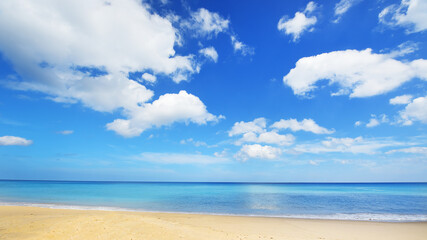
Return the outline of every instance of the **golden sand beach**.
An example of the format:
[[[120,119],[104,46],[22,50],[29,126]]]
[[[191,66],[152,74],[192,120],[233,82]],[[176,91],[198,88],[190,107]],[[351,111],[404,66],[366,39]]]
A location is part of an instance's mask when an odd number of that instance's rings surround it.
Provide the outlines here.
[[[318,240],[322,239],[341,240],[362,240],[366,239],[379,240],[427,240],[427,222],[405,223],[389,223],[354,221],[316,220],[255,217],[223,216],[192,214],[162,213],[129,212],[117,211],[79,210],[70,210],[30,207],[8,206],[0,206],[0,239],[4,240],[11,239],[38,239],[42,240],[57,239],[89,240],[102,239],[112,239],[117,240],[121,239],[134,240],[142,239],[151,240],[170,240],[174,239],[197,240],[219,240],[224,239],[269,240],[273,239],[292,240]]]

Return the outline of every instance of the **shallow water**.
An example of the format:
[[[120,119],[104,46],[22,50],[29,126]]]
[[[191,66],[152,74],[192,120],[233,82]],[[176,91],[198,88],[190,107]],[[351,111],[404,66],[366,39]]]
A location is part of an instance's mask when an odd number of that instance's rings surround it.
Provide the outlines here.
[[[0,181],[0,202],[4,205],[25,205],[64,208],[152,211],[244,215],[287,217],[329,219],[372,220],[379,221],[427,221],[427,183],[276,183],[165,183],[143,182],[79,182],[57,181]]]

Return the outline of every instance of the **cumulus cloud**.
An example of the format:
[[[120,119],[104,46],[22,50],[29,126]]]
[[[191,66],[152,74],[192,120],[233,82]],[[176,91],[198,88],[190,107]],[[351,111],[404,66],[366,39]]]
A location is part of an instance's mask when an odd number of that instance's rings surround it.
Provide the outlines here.
[[[156,76],[149,73],[145,73],[143,74],[142,74],[141,78],[146,81],[150,83],[155,83],[157,79]]]
[[[336,19],[332,22],[337,23],[342,19],[340,18],[353,6],[358,3],[362,1],[363,0],[340,0],[335,6],[334,10],[334,14],[336,18]]]
[[[302,34],[306,31],[314,31],[314,25],[316,24],[317,20],[316,16],[310,16],[317,7],[315,3],[311,1],[307,5],[303,12],[296,12],[294,18],[290,18],[287,16],[283,16],[279,21],[277,26],[278,30],[283,32],[287,35],[292,35],[294,42],[298,40]]]
[[[20,137],[12,136],[3,136],[1,137],[0,138],[0,146],[27,146],[32,144],[33,142],[32,140],[28,140],[24,138]]]
[[[233,48],[235,52],[239,52],[240,53],[244,56],[249,55],[253,55],[254,53],[254,49],[251,47],[250,47],[242,42],[236,39],[238,38],[234,35],[231,35],[230,37]]]
[[[380,54],[372,53],[372,49],[368,49],[359,51],[355,50],[336,51],[309,57],[305,57],[298,60],[295,67],[283,78],[284,83],[292,88],[295,95],[306,96],[317,88],[316,83],[321,80],[325,79],[329,81],[329,85],[335,85],[340,89],[335,93],[331,95],[350,95],[350,97],[369,97],[385,93],[397,88],[406,82],[414,78],[419,78],[427,81],[427,60],[421,59],[410,61],[399,61],[394,59],[387,54]]]
[[[24,0],[16,1],[2,1],[0,7],[2,11],[0,29],[10,37],[0,39],[0,47],[4,55],[11,60],[18,73],[32,74],[31,80],[48,85],[53,77],[60,78],[69,77],[64,75],[77,75],[76,67],[99,68],[104,69],[107,74],[111,73],[128,72],[146,69],[152,69],[156,72],[172,75],[184,72],[194,72],[191,56],[181,56],[175,55],[174,45],[177,39],[177,31],[173,27],[170,21],[148,11],[147,6],[132,0],[117,1],[113,0],[106,4],[103,0],[88,1],[68,1],[61,3],[50,1],[35,2]],[[40,77],[50,77],[42,83]],[[61,84],[73,85],[71,80]],[[74,82],[85,76],[78,75]],[[108,28],[100,28],[104,25],[108,25]],[[33,76],[35,74],[44,76]]]
[[[225,163],[229,161],[229,159],[224,157],[219,157],[207,155],[199,154],[172,153],[162,153],[146,152],[132,157],[132,159],[143,161],[158,163],[165,164],[216,164]]]
[[[421,154],[427,154],[427,147],[410,147],[408,148],[396,149],[388,151],[387,154],[398,153],[404,153]]]
[[[261,133],[265,131],[266,125],[266,119],[264,118],[258,118],[254,120],[249,122],[243,122],[245,121],[237,122],[235,123],[229,133],[230,138],[232,136],[239,135],[251,132],[256,133]]]
[[[282,146],[288,146],[293,144],[295,140],[295,138],[292,134],[288,134],[282,135],[274,131],[266,131],[259,134],[252,132],[245,133],[240,139],[236,141],[236,145],[240,145],[246,142],[258,143],[275,144]]]
[[[336,131],[332,130],[329,130],[318,125],[314,120],[310,119],[304,119],[301,121],[295,120],[297,119],[289,119],[287,120],[283,119],[279,120],[281,121],[276,122],[271,125],[272,128],[281,129],[289,129],[293,131],[293,132],[300,131],[304,131],[311,132],[317,134],[330,134]]]
[[[288,146],[293,144],[296,138],[291,134],[287,134],[283,135],[276,132],[278,131],[267,131],[266,127],[267,127],[265,118],[257,118],[252,121],[248,122],[240,121],[242,122],[237,122],[233,125],[232,129],[228,132],[230,137],[239,135],[242,137],[235,142],[236,145],[241,145],[248,142],[255,143],[259,143],[274,144],[282,146]]]
[[[206,57],[210,59],[216,63],[218,59],[218,54],[214,47],[208,47],[206,48],[200,49],[199,52],[200,53],[204,55]]]
[[[368,128],[377,126],[381,123],[375,118],[371,118],[370,120],[366,125],[366,127],[370,127]]]
[[[386,25],[394,27],[398,26],[406,28],[407,33],[419,32],[427,30],[427,2],[424,0],[402,0],[399,5],[393,4],[387,7],[380,12],[378,16],[380,22]]]
[[[413,98],[413,96],[411,95],[400,95],[402,96],[397,96],[389,100],[389,103],[393,105],[409,104]]]
[[[219,34],[219,33],[227,31],[229,27],[230,21],[224,18],[217,13],[210,11],[204,8],[201,8],[196,11],[191,13],[191,19],[182,22],[183,26],[193,30],[198,34],[202,36],[208,36],[206,37],[215,36]]]
[[[412,125],[414,121],[419,121],[423,123],[427,123],[427,96],[423,97],[416,98],[405,107],[405,109],[399,112],[400,116],[399,122],[403,123],[403,125]]]
[[[200,67],[195,61],[193,55],[181,56],[176,54],[174,46],[178,41],[178,33],[169,20],[151,12],[147,4],[131,0],[114,0],[107,2],[102,0],[86,1],[80,0],[59,2],[51,0],[37,2],[26,0],[0,1],[0,30],[5,37],[0,38],[0,50],[5,58],[10,61],[19,77],[15,76],[9,79],[5,85],[15,89],[38,91],[48,94],[48,98],[58,102],[79,103],[96,111],[109,112],[118,110],[131,119],[118,119],[106,127],[126,136],[136,136],[148,127],[171,123],[175,120],[200,123],[216,120],[215,116],[206,112],[206,108],[198,98],[190,94],[182,93],[162,96],[156,101],[149,103],[154,93],[139,83],[128,78],[130,73],[148,70],[155,74],[162,74],[170,77],[177,83],[188,79],[189,75],[198,72]],[[151,113],[162,100],[172,98],[192,100],[183,103],[195,105],[175,108],[184,111],[180,113],[172,109],[170,113],[157,113],[161,123],[150,123],[147,116],[142,123],[135,124],[133,120],[146,113]],[[147,73],[141,76],[144,80],[154,82],[155,76]],[[153,121],[158,120],[154,116]]]
[[[370,128],[375,127],[383,123],[385,123],[389,122],[387,115],[383,114],[377,117],[374,113],[373,115],[372,113],[371,118],[367,124],[366,123],[366,127]]]
[[[254,53],[254,49],[243,43],[244,42],[239,41],[237,35],[230,30],[230,26],[231,24],[229,20],[216,13],[200,7],[197,11],[191,12],[191,19],[185,19],[181,21],[181,27],[185,29],[189,29],[193,31],[193,36],[199,36],[208,38],[217,37],[218,33],[223,33],[230,36],[231,42],[235,53],[239,53],[243,55],[250,55]]]
[[[282,135],[274,131],[269,131],[271,132],[264,132],[260,134],[259,135],[255,142],[262,143],[272,144],[276,144],[282,146],[286,145],[286,146],[294,144],[295,138],[292,134],[288,134]]]
[[[427,123],[427,97],[421,97],[414,99],[412,95],[402,95],[393,98],[389,100],[390,104],[395,105],[406,105],[404,109],[399,112],[398,116],[395,117],[395,121],[390,123],[393,124],[412,125],[414,121],[419,121],[423,123]],[[389,123],[388,115],[382,114],[378,116],[372,113],[371,118],[367,124],[366,123],[366,127],[374,127],[379,125],[383,123]]]
[[[355,138],[338,138],[328,137],[323,141],[306,144],[300,144],[292,148],[292,152],[301,153],[311,153],[315,154],[328,153],[342,153],[365,154],[373,154],[378,153],[380,149],[387,147],[398,146],[405,145],[405,143],[398,142],[388,139],[375,139],[377,138],[366,139],[360,136]]]
[[[246,161],[251,158],[265,159],[270,160],[276,159],[282,154],[282,150],[279,148],[277,148],[269,146],[263,146],[258,144],[255,144],[251,145],[243,145],[239,152],[235,154],[235,158],[242,161]]]
[[[282,135],[274,131],[266,131],[266,118],[258,118],[254,120],[249,122],[243,122],[243,121],[235,123],[232,128],[229,132],[230,137],[238,135],[243,136],[235,142],[236,145],[240,145],[247,142],[258,143],[275,144],[279,145],[284,146],[292,145],[296,138],[291,134]]]
[[[147,103],[136,107],[130,111],[125,112],[129,119],[117,119],[112,122],[107,124],[107,129],[112,130],[121,135],[127,137],[132,137],[140,135],[146,129],[154,127],[160,127],[165,125],[169,125],[175,122],[195,123],[200,125],[209,122],[216,122],[224,116],[214,116],[207,111],[206,107],[199,98],[182,90],[177,94],[166,94],[161,96],[156,100],[151,103]]]

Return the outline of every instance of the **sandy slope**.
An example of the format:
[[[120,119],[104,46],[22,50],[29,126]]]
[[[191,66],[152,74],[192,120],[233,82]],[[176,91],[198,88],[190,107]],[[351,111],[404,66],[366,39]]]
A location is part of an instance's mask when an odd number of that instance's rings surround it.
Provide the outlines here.
[[[311,220],[268,218],[201,215],[185,214],[153,213],[73,210],[65,210],[28,207],[18,207],[0,206],[0,239],[80,239],[84,240],[105,239],[150,239],[154,240],[173,239],[199,240],[242,239],[296,239],[300,240],[311,239],[334,239],[338,240],[359,239],[392,240],[396,239],[409,240],[427,240],[427,223],[386,223],[345,221]]]

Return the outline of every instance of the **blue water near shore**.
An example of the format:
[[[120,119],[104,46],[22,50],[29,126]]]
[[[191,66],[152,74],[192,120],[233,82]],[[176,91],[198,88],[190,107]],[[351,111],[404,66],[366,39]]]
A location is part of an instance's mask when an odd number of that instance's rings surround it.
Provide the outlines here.
[[[427,183],[271,183],[161,183],[139,182],[80,182],[58,181],[0,181],[0,205],[9,205],[42,206],[42,207],[88,209],[120,210],[219,214],[303,218],[328,219],[369,220],[378,221],[427,221]]]

